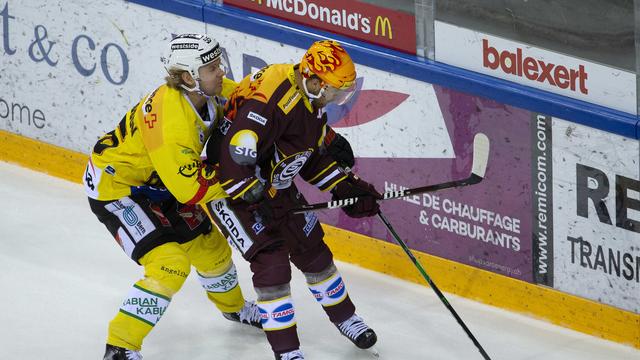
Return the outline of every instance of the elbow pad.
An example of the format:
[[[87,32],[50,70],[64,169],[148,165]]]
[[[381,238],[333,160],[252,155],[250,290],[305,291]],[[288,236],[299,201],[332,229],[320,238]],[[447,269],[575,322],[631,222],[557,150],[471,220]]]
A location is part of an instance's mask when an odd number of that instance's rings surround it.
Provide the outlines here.
[[[355,165],[354,153],[347,139],[337,133],[332,128],[328,127],[324,142],[325,147],[328,153],[338,164],[341,168],[351,168]]]

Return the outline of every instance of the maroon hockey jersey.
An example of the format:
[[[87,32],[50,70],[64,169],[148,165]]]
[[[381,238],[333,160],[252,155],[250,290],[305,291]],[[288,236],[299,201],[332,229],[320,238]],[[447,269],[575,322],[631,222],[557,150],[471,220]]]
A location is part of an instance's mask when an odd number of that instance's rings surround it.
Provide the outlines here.
[[[296,86],[294,64],[278,64],[268,66],[242,80],[225,105],[225,121],[221,129],[225,135],[220,144],[218,175],[223,188],[232,199],[238,199],[259,181],[264,182],[267,189],[274,190],[287,189],[295,178],[299,173],[303,179],[324,191],[332,189],[336,184],[345,179],[346,175],[324,149],[322,145],[327,130],[326,115],[321,109],[315,109],[302,89]]]

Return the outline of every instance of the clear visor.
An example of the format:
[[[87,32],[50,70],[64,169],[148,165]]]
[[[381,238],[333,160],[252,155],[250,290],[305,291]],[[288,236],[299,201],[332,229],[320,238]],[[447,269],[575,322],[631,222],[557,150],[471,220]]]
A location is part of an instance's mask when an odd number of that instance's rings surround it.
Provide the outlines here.
[[[323,96],[325,97],[326,103],[333,103],[337,105],[343,105],[347,103],[351,99],[354,94],[356,90],[356,86],[355,81],[352,85],[347,88],[343,89],[339,89],[329,85],[326,85],[323,92]]]
[[[226,59],[222,56],[220,56],[213,61],[207,63],[199,67],[198,70],[200,70],[200,68],[214,64],[214,65],[219,62],[218,68],[219,68],[223,71],[225,75],[229,73],[230,69],[230,67]]]
[[[225,58],[226,57],[220,56],[220,64],[219,66],[222,71],[226,74],[228,74],[230,70],[230,66]]]

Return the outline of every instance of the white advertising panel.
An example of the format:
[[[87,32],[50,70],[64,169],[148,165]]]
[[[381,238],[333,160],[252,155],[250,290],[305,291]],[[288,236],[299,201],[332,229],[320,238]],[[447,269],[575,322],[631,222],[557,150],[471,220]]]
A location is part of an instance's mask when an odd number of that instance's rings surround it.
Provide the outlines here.
[[[178,16],[115,0],[88,2],[79,0],[65,1],[28,1],[10,0],[4,2],[1,19],[3,23],[2,46],[0,50],[0,57],[2,72],[0,76],[0,129],[15,133],[77,151],[88,153],[99,136],[111,130],[128,109],[134,105],[145,93],[161,83],[165,72],[158,60],[173,32],[204,32],[204,24]]]
[[[636,99],[636,75],[632,73],[517,42],[456,26],[436,20],[435,31],[436,60],[448,64],[577,99],[633,114],[637,114]]]
[[[553,183],[554,209],[553,220],[554,242],[553,246],[554,274],[554,285],[556,289],[631,311],[640,313],[640,186],[639,163],[640,147],[638,141],[553,118]]]
[[[228,77],[238,81],[245,75],[269,63],[298,63],[305,50],[216,26],[203,23],[123,1],[107,0],[92,2],[89,9],[85,1],[8,0],[0,11],[0,19],[3,23],[0,51],[1,68],[0,81],[0,129],[12,132],[77,151],[88,153],[99,136],[113,129],[124,113],[144,95],[162,83],[165,73],[160,60],[173,33],[206,32],[219,41],[231,65]],[[358,97],[346,107],[327,108],[333,126],[356,144],[354,151],[358,157],[454,158],[453,149],[432,85],[358,65]],[[419,135],[429,133],[430,146],[424,146],[424,139]]]

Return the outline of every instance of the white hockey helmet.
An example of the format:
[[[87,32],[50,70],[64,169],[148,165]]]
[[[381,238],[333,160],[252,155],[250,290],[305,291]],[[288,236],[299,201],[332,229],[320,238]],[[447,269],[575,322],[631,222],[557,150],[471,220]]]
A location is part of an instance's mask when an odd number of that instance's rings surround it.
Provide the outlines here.
[[[196,82],[196,86],[192,88],[183,87],[189,91],[195,91],[200,92],[200,83],[199,68],[210,63],[220,59],[221,67],[226,74],[228,66],[225,60],[222,56],[222,51],[217,41],[205,34],[180,34],[171,40],[169,44],[166,56],[161,59],[168,73],[171,69],[188,71]]]

